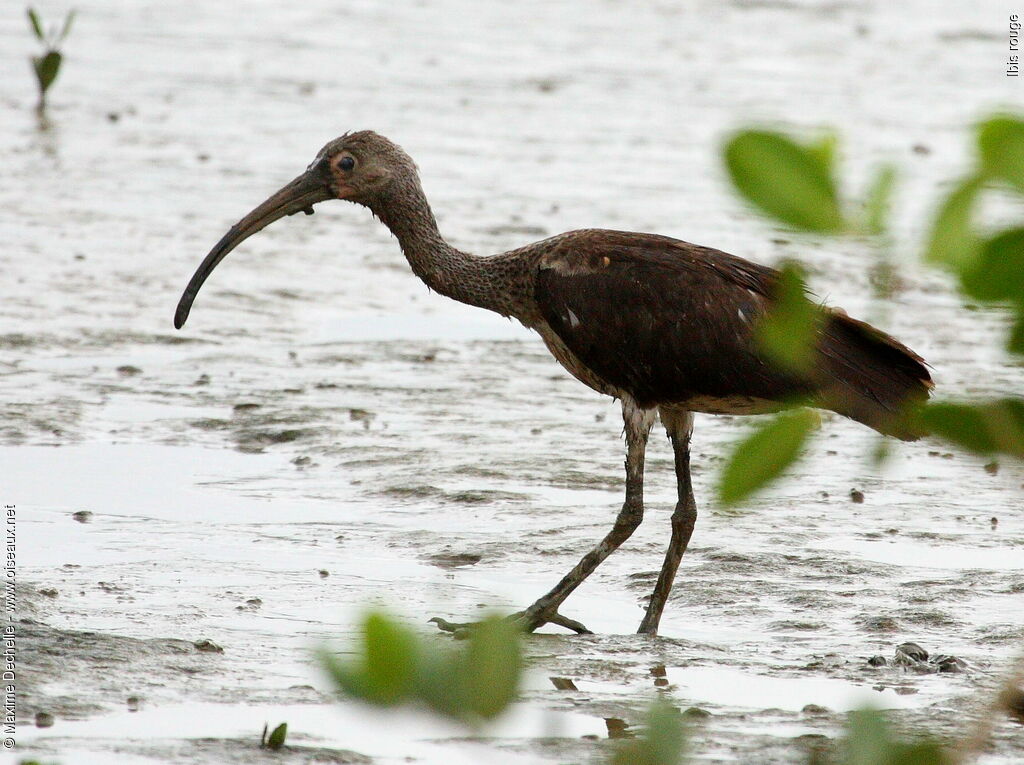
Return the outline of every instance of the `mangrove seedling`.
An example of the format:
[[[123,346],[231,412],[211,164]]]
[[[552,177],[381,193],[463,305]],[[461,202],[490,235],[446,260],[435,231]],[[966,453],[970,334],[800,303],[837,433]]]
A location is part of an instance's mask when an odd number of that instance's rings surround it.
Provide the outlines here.
[[[44,31],[43,25],[38,14],[33,8],[29,7],[27,13],[32,31],[45,48],[41,56],[32,56],[31,61],[36,78],[39,91],[39,99],[37,105],[37,111],[41,113],[45,110],[46,100],[46,93],[54,82],[59,72],[63,58],[60,50],[60,46],[68,36],[75,14],[74,10],[68,12],[61,27],[51,27],[48,31]]]
[[[268,735],[269,725],[265,724],[261,737],[260,747],[264,749],[269,749],[273,751],[280,751],[284,746],[288,727],[287,723],[281,723]]]

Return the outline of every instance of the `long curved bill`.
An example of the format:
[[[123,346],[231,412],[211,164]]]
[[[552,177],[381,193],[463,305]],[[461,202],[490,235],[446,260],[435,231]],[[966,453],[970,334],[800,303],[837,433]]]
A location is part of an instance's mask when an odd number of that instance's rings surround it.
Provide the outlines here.
[[[197,294],[206,280],[222,259],[243,241],[280,218],[300,212],[313,214],[313,205],[335,196],[330,187],[330,180],[325,163],[317,162],[304,173],[293,180],[253,210],[230,229],[213,248],[198,267],[180,298],[174,317],[174,325],[177,330],[184,325]]]

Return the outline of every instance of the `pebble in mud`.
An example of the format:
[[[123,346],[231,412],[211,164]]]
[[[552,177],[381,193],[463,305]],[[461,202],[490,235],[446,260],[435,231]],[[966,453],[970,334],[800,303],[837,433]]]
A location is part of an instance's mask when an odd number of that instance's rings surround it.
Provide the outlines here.
[[[940,673],[955,673],[964,672],[967,668],[967,663],[957,657],[949,655],[934,656],[931,661]]]
[[[565,691],[577,691],[578,689],[572,679],[561,677],[551,677],[549,678],[556,690]]]
[[[427,560],[430,563],[441,568],[456,568],[475,565],[483,558],[480,554],[474,553],[445,551],[430,556]]]
[[[855,489],[851,489],[849,495],[850,499],[853,503],[860,504],[864,502],[864,494],[862,491]]]
[[[1001,700],[1003,707],[1011,718],[1024,725],[1024,688],[1017,687],[1008,689],[1002,695]]]
[[[126,700],[126,706],[130,712],[137,712],[141,707],[141,699],[137,696],[129,696]]]
[[[606,725],[607,734],[609,739],[616,739],[633,738],[635,735],[629,728],[628,724],[621,718],[604,718]]]
[[[35,725],[39,728],[48,728],[53,726],[55,721],[54,715],[44,711],[36,712],[35,719]]]
[[[904,642],[895,649],[892,666],[905,668],[920,673],[958,673],[966,671],[968,667],[967,663],[955,656],[942,654],[931,654],[918,644],[911,642]],[[872,666],[884,666],[888,664],[882,656],[875,656],[867,661]]]
[[[815,716],[821,716],[830,714],[831,710],[827,707],[816,704],[807,704],[800,710],[804,715]]]
[[[665,666],[663,665],[657,665],[651,668],[650,671],[651,676],[654,677],[654,685],[657,687],[667,687],[669,683]]]
[[[349,411],[349,417],[350,421],[354,421],[362,423],[364,430],[368,430],[377,416],[376,414],[365,409],[351,408]]]
[[[883,615],[871,615],[862,617],[858,620],[863,629],[875,632],[897,632],[900,628],[899,622],[894,617]]]
[[[194,642],[193,645],[196,650],[200,652],[213,653],[223,653],[224,649],[213,641],[208,639],[201,639]]]
[[[262,607],[262,599],[256,597],[246,599],[244,604],[239,605],[234,608],[238,611],[255,611]]]
[[[911,642],[907,642],[897,646],[895,653],[895,662],[898,664],[902,663],[904,664],[921,662],[927,660],[929,655],[927,651],[916,643]]]

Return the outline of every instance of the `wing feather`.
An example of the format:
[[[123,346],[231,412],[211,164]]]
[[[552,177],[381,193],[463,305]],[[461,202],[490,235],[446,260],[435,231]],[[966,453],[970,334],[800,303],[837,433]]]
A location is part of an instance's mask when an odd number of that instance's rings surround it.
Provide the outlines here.
[[[573,353],[599,377],[634,396],[641,405],[687,401],[695,397],[783,399],[808,390],[806,385],[774,368],[757,352],[752,329],[767,307],[775,274],[773,270],[718,251],[655,235],[587,230],[564,240],[541,260],[535,295],[546,322]]]
[[[922,359],[895,339],[836,310],[826,308],[819,343],[820,362],[805,379],[780,369],[759,351],[754,328],[770,306],[779,272],[726,253],[661,236],[587,229],[564,237],[539,260],[535,296],[543,318],[562,342],[591,373],[605,383],[634,397],[643,407],[664,404],[691,405],[696,411],[752,411],[743,401],[783,403],[801,396],[883,432],[903,438],[914,438],[894,420],[904,406],[926,400],[933,383]],[[727,401],[717,408],[705,402]]]

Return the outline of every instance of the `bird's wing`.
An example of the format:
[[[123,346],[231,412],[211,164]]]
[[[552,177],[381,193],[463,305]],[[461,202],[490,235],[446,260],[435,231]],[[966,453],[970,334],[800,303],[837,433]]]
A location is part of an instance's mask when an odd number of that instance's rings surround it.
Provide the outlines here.
[[[535,296],[544,319],[573,354],[602,380],[629,393],[643,406],[700,399],[737,399],[741,408],[745,399],[782,400],[807,391],[808,386],[779,371],[758,353],[753,334],[757,320],[765,313],[777,271],[719,251],[653,235],[587,229],[563,238],[539,260]]]

